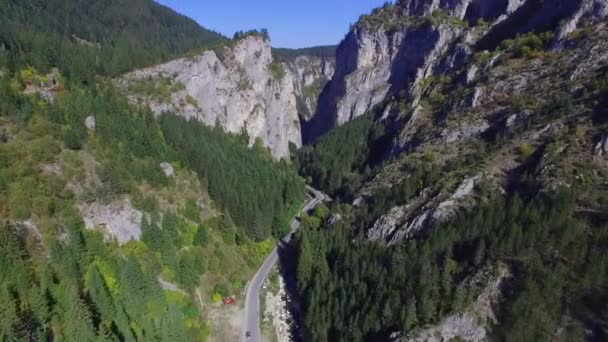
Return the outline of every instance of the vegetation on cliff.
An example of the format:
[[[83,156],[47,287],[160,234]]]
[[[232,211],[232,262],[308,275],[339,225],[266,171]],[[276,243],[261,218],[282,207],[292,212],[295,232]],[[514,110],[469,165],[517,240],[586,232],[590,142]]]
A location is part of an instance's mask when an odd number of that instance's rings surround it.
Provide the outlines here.
[[[166,115],[159,120],[149,109],[132,105],[108,78],[137,67],[162,61],[182,53],[214,44],[223,38],[151,1],[87,2],[78,1],[44,2],[10,2],[0,9],[3,24],[0,30],[0,229],[0,340],[67,340],[71,341],[122,340],[192,341],[205,339],[212,332],[208,314],[211,302],[241,292],[243,284],[272,247],[271,232],[280,237],[288,228],[286,223],[304,197],[304,183],[286,162],[276,162],[260,144],[248,148],[246,135],[232,135]],[[118,243],[109,226],[85,227],[83,208],[92,206],[113,208],[114,203],[131,207],[142,216],[140,228],[128,233],[141,239]],[[160,163],[169,163],[175,171],[173,175],[164,173]]]

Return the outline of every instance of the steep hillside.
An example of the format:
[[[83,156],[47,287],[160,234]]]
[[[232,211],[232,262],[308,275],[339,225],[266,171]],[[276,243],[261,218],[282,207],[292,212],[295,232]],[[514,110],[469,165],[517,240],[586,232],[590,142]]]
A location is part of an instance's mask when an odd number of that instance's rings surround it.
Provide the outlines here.
[[[225,37],[203,28],[193,21],[151,0],[109,0],[95,1],[73,0],[4,0],[0,6],[0,44],[13,58],[12,63],[21,63],[25,66],[29,64],[44,72],[51,67],[59,67],[69,78],[90,79],[96,74],[109,75],[118,75],[138,67],[159,63],[193,50],[211,47],[226,41]]]
[[[291,146],[300,147],[302,142],[299,116],[307,117],[316,110],[316,100],[319,92],[333,73],[333,65],[322,57],[298,56],[287,62],[274,61],[268,37],[253,31],[231,42],[226,46],[191,57],[175,60],[168,63],[132,72],[121,78],[123,86],[134,102],[140,102],[148,105],[157,113],[170,111],[179,116],[195,119],[210,126],[219,125],[229,132],[237,133],[246,132],[252,145],[258,138],[278,158],[289,157]]]
[[[225,341],[241,337],[238,306],[244,286],[277,238],[288,234],[288,223],[305,197],[305,179],[334,198],[329,208],[317,205],[312,216],[304,215],[292,246],[282,249],[282,268],[295,307],[296,337],[311,341],[608,341],[608,4],[608,0],[398,0],[361,17],[338,47],[273,51],[266,31],[239,32],[230,41],[149,0],[2,1],[0,6],[0,340],[13,341]],[[235,297],[237,306],[220,306],[224,297]]]
[[[230,134],[170,115],[157,117],[148,109],[131,105],[109,80],[99,77],[92,83],[67,78],[56,68],[46,75],[31,67],[17,69],[31,54],[10,57],[19,63],[0,64],[0,303],[0,340],[15,341],[59,340],[70,341],[118,340],[197,341],[234,335],[234,327],[227,331],[220,307],[221,299],[232,295],[238,301],[245,283],[272,248],[272,236],[283,236],[289,228],[287,223],[305,196],[303,182],[286,162],[278,163],[262,146],[247,147],[247,136]]]
[[[129,341],[175,341],[228,340],[238,334],[240,314],[237,304],[227,311],[220,305],[222,298],[233,297],[239,304],[244,284],[273,247],[273,237],[283,237],[289,229],[288,222],[305,198],[304,183],[286,161],[277,162],[259,141],[249,146],[247,134],[232,134],[169,114],[157,116],[146,107],[132,105],[109,78],[128,71],[212,47],[221,52],[233,43],[152,1],[51,2],[29,1],[6,1],[0,8],[3,24],[0,28],[0,223],[0,340]]]
[[[298,155],[302,173],[337,200],[329,220],[305,225],[298,235],[298,295],[302,298],[305,340],[502,341],[545,341],[604,340],[608,336],[607,321],[608,227],[606,214],[607,180],[605,154],[608,45],[607,1],[533,1],[501,2],[473,1],[399,1],[362,18],[338,49],[335,76],[322,94],[315,122],[325,124],[324,129],[340,124]]]
[[[606,2],[599,0],[553,1],[531,0],[524,1],[480,0],[437,1],[419,1],[401,0],[395,5],[388,4],[375,10],[369,15],[364,15],[340,44],[336,53],[336,74],[321,95],[316,116],[304,133],[307,141],[312,141],[332,127],[349,121],[363,114],[388,97],[398,95],[407,98],[415,108],[418,103],[421,93],[420,85],[423,80],[435,75],[450,74],[460,68],[477,52],[484,50],[494,50],[502,40],[532,31],[543,32],[550,29],[555,33],[551,45],[558,46],[563,38],[573,31],[581,21],[602,19],[607,13]]]

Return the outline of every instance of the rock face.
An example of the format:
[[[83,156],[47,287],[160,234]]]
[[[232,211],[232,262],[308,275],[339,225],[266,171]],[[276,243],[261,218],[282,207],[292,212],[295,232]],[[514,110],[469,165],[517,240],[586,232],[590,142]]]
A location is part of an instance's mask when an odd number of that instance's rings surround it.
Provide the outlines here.
[[[331,128],[356,118],[391,96],[398,94],[409,97],[415,108],[420,96],[420,83],[426,78],[454,71],[461,67],[474,50],[492,49],[504,39],[535,30],[545,30],[556,25],[556,49],[564,37],[578,27],[581,20],[600,20],[608,14],[608,0],[583,0],[571,1],[549,0],[540,2],[535,0],[456,0],[450,1],[428,0],[400,0],[393,6],[386,6],[376,10],[369,16],[363,17],[337,48],[335,75],[319,97],[319,106],[311,123],[303,127],[307,141],[312,141]],[[473,82],[478,68],[473,68],[466,75],[467,82]],[[477,106],[481,93],[477,90],[472,98],[472,107]],[[486,24],[478,25],[481,19]]]
[[[489,341],[488,326],[497,322],[496,316],[494,312],[494,308],[500,301],[502,296],[501,291],[501,287],[506,280],[511,276],[509,270],[504,266],[499,266],[499,270],[496,272],[485,270],[465,282],[469,286],[474,286],[477,284],[486,284],[481,293],[472,305],[464,311],[449,316],[444,319],[438,324],[414,333],[410,336],[402,338],[401,341],[427,342],[436,342],[458,340],[476,342]]]
[[[367,232],[367,236],[370,241],[383,241],[390,245],[394,245],[402,241],[413,237],[434,223],[447,221],[456,215],[460,209],[468,207],[472,205],[472,198],[475,194],[475,186],[485,178],[482,174],[470,177],[465,177],[458,185],[452,193],[435,196],[432,196],[429,188],[422,191],[416,198],[405,205],[394,207],[387,213],[376,220],[374,224]]]
[[[429,71],[425,66],[431,63],[457,32],[448,30],[441,30],[435,27],[426,25],[418,27],[408,27],[398,31],[372,30],[357,28],[350,32],[338,48],[336,56],[336,70],[333,78],[321,94],[315,118],[305,132],[311,141],[335,125],[340,125],[361,115],[380,102],[391,92],[395,93],[403,89],[405,85],[414,83],[426,76]]]
[[[290,64],[274,62],[269,40],[258,36],[252,36],[236,41],[233,46],[224,48],[220,59],[213,50],[194,57],[175,60],[165,64],[133,72],[123,77],[123,82],[128,86],[140,82],[152,81],[159,82],[163,80],[171,84],[169,97],[159,100],[159,96],[150,96],[143,98],[157,114],[170,111],[190,119],[195,119],[209,125],[220,124],[226,131],[237,133],[247,130],[252,143],[258,138],[262,140],[276,158],[289,156],[289,142],[299,146],[302,142],[298,111],[298,98],[302,109],[314,110],[316,106],[316,93],[310,88],[317,82],[323,84],[323,80],[331,77],[333,70],[331,63],[315,57],[300,57]],[[131,95],[132,99],[136,99],[137,95]]]
[[[298,110],[301,119],[307,121],[311,119],[316,112],[318,101],[318,96],[329,80],[333,77],[335,66],[332,61],[317,57],[305,56],[299,56],[289,63],[284,63],[288,73],[292,75]]]
[[[97,227],[103,228],[106,238],[115,239],[121,244],[126,243],[132,240],[139,240],[141,236],[141,227],[142,213],[135,209],[133,207],[128,199],[120,199],[107,204],[95,202],[89,204],[84,204],[79,207],[81,215],[87,229],[93,229]]]
[[[368,237],[371,241],[384,240],[390,240],[403,219],[405,218],[408,207],[406,206],[399,206],[393,208],[386,214],[381,217],[375,222],[373,227],[368,231]]]

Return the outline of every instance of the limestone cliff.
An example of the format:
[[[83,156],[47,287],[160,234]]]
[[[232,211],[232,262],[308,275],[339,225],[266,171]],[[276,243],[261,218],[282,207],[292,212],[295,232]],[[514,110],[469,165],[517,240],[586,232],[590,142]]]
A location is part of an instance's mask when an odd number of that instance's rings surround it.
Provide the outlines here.
[[[296,97],[298,110],[301,118],[306,121],[311,119],[317,109],[318,97],[321,91],[333,76],[335,67],[333,61],[318,57],[306,56],[297,56],[294,60],[284,64],[287,70],[287,73],[292,75]]]
[[[421,81],[435,75],[450,73],[460,68],[475,51],[494,48],[503,40],[526,32],[552,30],[556,32],[554,46],[558,48],[562,39],[578,27],[580,21],[596,21],[606,16],[608,0],[581,0],[571,1],[549,0],[544,1],[536,0],[402,0],[393,5],[387,5],[360,19],[337,49],[335,75],[320,96],[318,109],[314,118],[305,128],[306,141],[311,141],[336,125],[340,125],[363,114],[384,100],[397,95],[408,97],[415,108],[419,102]]]
[[[424,85],[419,105],[408,113],[395,132],[395,144],[403,146],[401,157],[411,156],[412,160],[435,155],[437,165],[451,165],[441,178],[445,185],[423,189],[411,200],[394,206],[377,219],[366,233],[371,241],[384,241],[392,245],[412,237],[436,223],[440,223],[492,196],[508,192],[514,178],[522,168],[529,167],[540,188],[548,190],[577,182],[564,172],[575,159],[577,163],[588,162],[588,170],[599,170],[606,166],[603,150],[605,140],[603,126],[597,125],[593,116],[597,103],[606,96],[594,90],[592,82],[605,73],[608,62],[608,32],[606,23],[602,22],[576,31],[559,43],[566,47],[519,56],[510,48],[492,52],[483,52],[466,62],[464,66],[444,80],[436,78]],[[374,193],[374,189],[385,189],[410,176],[397,157],[358,192],[362,200]],[[538,156],[526,162],[526,148],[537,150]],[[387,110],[395,115],[403,115],[397,112],[395,102],[388,101]],[[473,158],[470,153],[486,146],[488,150]],[[469,164],[468,158],[485,160],[477,165]]]
[[[289,144],[302,145],[298,109],[298,99],[302,101],[303,107],[314,112],[316,105],[316,93],[309,87],[331,77],[333,70],[331,64],[319,58],[303,56],[288,64],[274,61],[269,40],[259,36],[250,36],[237,40],[217,53],[213,51],[207,51],[194,57],[175,60],[168,63],[133,72],[125,76],[122,81],[129,90],[131,98],[135,101],[143,101],[157,113],[168,111],[212,125],[219,124],[228,132],[238,133],[246,129],[252,143],[259,137],[276,158],[281,158],[289,155]],[[307,91],[309,96],[303,96]]]

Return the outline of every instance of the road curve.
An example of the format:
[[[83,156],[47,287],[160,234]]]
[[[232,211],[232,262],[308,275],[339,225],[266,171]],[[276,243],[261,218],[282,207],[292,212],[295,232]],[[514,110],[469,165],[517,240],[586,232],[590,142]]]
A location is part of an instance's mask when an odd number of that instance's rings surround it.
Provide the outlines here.
[[[278,251],[276,246],[258,270],[248,285],[246,294],[242,338],[242,342],[261,342],[260,317],[260,310],[259,306],[260,292],[262,286],[270,271],[278,260]],[[306,212],[327,198],[323,193],[310,187],[306,187],[314,196],[314,198],[309,199],[306,204],[300,212]],[[287,242],[291,239],[291,235],[299,228],[300,223],[295,217],[291,223],[291,231],[282,241]],[[247,332],[251,335],[247,338]]]

